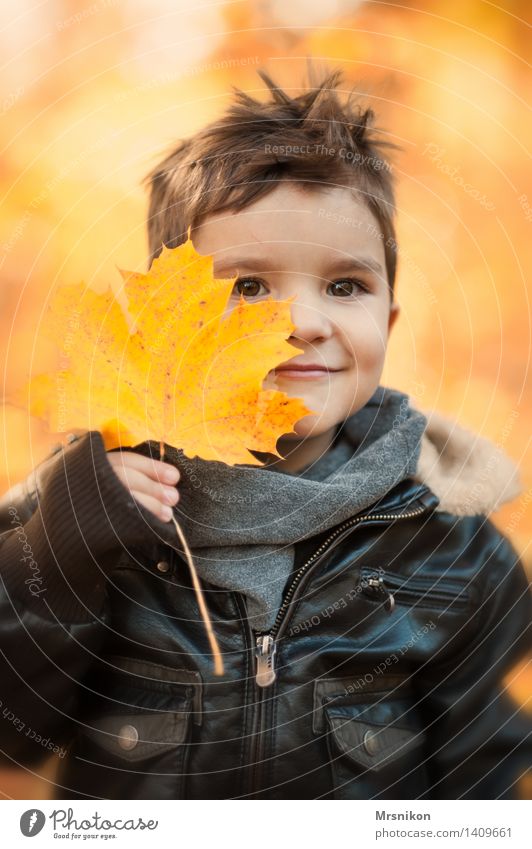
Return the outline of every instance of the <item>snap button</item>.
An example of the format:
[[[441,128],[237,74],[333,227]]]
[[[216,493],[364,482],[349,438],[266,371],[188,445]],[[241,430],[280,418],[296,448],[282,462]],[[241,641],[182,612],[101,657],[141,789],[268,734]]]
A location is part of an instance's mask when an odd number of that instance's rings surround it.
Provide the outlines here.
[[[137,744],[139,737],[137,729],[133,725],[127,724],[120,729],[118,736],[118,744],[122,749],[129,750],[134,748]]]
[[[374,732],[369,730],[365,732],[363,739],[363,744],[366,751],[369,755],[373,755],[377,753],[379,749],[378,732]]]
[[[169,571],[170,567],[169,563],[163,560],[158,562],[156,566],[157,570],[163,573],[165,573]]]

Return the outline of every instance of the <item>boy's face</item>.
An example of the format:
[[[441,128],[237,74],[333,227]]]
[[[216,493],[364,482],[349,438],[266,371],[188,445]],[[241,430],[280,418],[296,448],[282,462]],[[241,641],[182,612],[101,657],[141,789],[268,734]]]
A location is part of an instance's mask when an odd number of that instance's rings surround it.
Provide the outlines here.
[[[274,190],[239,212],[218,212],[210,215],[190,233],[198,253],[214,255],[214,276],[221,279],[238,275],[228,306],[229,311],[237,305],[241,292],[250,304],[271,297],[282,300],[297,295],[291,306],[292,321],[296,326],[288,341],[302,351],[287,361],[287,365],[314,364],[327,369],[316,374],[276,371],[268,375],[263,385],[303,399],[306,405],[318,413],[299,419],[293,433],[284,435],[283,441],[320,438],[322,447],[337,425],[364,406],[379,384],[384,362],[389,332],[398,315],[399,305],[391,302],[386,275],[384,246],[377,221],[364,203],[356,200],[352,191],[341,187],[306,190],[287,182],[280,182]]]

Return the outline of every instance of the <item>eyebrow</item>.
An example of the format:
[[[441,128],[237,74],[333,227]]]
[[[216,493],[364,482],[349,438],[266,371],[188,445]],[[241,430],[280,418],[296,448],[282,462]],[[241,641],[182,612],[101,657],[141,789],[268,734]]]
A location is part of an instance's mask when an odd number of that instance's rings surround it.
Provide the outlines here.
[[[266,271],[278,270],[278,263],[272,261],[267,258],[242,257],[231,259],[225,258],[218,263],[214,262],[215,273],[219,274],[224,271],[235,269],[248,269],[260,267]],[[343,257],[330,264],[329,269],[332,272],[339,272],[352,270],[367,271],[382,275],[383,273],[383,267],[379,262],[370,257]]]

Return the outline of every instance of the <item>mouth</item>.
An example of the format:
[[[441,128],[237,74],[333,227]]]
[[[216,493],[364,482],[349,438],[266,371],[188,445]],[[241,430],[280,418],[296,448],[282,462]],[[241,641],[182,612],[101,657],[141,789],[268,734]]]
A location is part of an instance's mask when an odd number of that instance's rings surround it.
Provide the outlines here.
[[[340,369],[328,369],[323,367],[313,366],[294,366],[292,367],[282,367],[271,371],[270,375],[275,378],[303,380],[311,380],[322,379],[338,373]]]

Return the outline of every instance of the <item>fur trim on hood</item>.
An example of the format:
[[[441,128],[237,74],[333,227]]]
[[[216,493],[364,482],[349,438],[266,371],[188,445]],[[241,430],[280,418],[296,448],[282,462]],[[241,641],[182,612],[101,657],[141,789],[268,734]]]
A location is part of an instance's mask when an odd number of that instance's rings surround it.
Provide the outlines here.
[[[518,466],[503,450],[492,441],[461,426],[457,421],[438,412],[419,410],[427,417],[427,425],[422,436],[420,453],[414,479],[427,485],[441,501],[436,510],[449,512],[461,516],[487,514],[500,508],[503,504],[516,498],[523,490]]]

